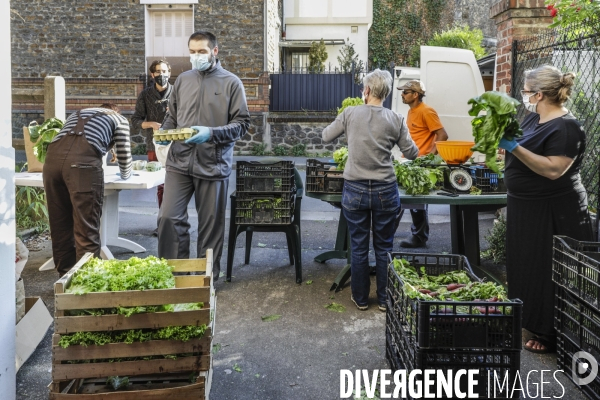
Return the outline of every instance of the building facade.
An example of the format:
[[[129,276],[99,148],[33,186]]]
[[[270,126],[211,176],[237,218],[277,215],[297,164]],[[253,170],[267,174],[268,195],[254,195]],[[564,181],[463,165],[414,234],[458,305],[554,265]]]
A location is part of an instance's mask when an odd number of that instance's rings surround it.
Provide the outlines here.
[[[62,0],[11,0],[11,20],[13,137],[18,148],[22,139],[22,127],[34,119],[43,120],[43,81],[45,76],[58,75],[64,77],[66,82],[66,109],[68,114],[78,109],[110,101],[117,104],[127,117],[133,113],[137,97],[146,83],[147,66],[155,59],[167,59],[172,66],[172,78],[191,67],[186,43],[190,34],[199,29],[212,31],[219,40],[219,58],[225,68],[239,76],[245,85],[248,102],[254,123],[250,135],[257,133],[268,110],[269,83],[267,65],[278,61],[278,50],[267,46],[266,36],[278,38],[281,21],[279,0],[241,0],[234,2],[225,2],[218,0],[90,0],[74,2]],[[138,132],[132,132],[133,143],[144,143]]]
[[[282,49],[282,68],[288,70],[299,70],[308,67],[308,53],[312,42],[323,40],[327,49],[328,57],[325,63],[325,70],[339,68],[338,57],[343,46],[352,44],[359,59],[366,65],[368,57],[368,32],[372,23],[373,13],[373,0],[283,0],[283,24],[282,33],[284,37],[279,44]]]

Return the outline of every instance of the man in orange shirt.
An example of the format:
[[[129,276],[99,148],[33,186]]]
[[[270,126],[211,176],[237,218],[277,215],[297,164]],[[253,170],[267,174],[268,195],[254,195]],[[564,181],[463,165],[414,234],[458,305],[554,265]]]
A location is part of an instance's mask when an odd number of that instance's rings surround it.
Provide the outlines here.
[[[419,149],[419,157],[430,153],[437,154],[437,150],[435,144],[436,141],[446,141],[448,137],[447,133],[441,123],[438,115],[436,111],[422,101],[425,94],[425,86],[420,80],[411,80],[403,86],[396,88],[402,91],[401,95],[403,103],[407,104],[410,108],[407,115],[407,123],[410,134],[413,140]],[[410,209],[413,222],[411,228],[412,236],[408,239],[401,241],[400,246],[406,248],[416,248],[425,246],[429,236],[429,225],[426,205],[421,209]]]

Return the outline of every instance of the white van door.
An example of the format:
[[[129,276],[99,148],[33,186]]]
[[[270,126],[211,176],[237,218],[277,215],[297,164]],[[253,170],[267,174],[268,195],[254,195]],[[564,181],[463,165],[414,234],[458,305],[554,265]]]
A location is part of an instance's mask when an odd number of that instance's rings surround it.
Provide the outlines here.
[[[473,52],[469,50],[450,48],[426,46],[421,46],[421,66],[420,70],[421,80],[425,83],[426,94],[423,101],[436,110],[444,127],[448,134],[450,140],[473,140],[471,123],[472,117],[467,114],[470,107],[467,102],[470,98],[482,95],[485,91],[482,77]]]
[[[406,118],[409,109],[408,105],[404,104],[401,97],[400,92],[397,88],[402,86],[411,80],[420,80],[420,69],[412,67],[394,67],[394,81],[391,96],[392,94],[392,110],[400,114]]]

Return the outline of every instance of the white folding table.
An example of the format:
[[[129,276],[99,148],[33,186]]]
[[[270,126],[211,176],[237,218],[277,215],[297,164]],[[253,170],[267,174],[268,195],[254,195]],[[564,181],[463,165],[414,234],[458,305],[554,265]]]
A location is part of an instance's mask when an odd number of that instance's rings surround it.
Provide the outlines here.
[[[108,247],[110,245],[125,248],[131,250],[135,253],[146,252],[144,247],[130,240],[119,237],[119,211],[118,207],[119,201],[119,193],[121,190],[144,189],[149,189],[164,183],[165,175],[165,170],[150,172],[144,170],[140,171],[132,171],[132,176],[127,180],[122,180],[118,174],[119,170],[118,166],[104,166],[104,199],[101,220],[100,232],[101,248],[101,257],[105,259],[110,259],[114,258]],[[15,185],[20,186],[43,187],[42,173],[34,173],[24,172],[15,174]],[[40,267],[39,271],[54,269],[54,264],[52,258]]]

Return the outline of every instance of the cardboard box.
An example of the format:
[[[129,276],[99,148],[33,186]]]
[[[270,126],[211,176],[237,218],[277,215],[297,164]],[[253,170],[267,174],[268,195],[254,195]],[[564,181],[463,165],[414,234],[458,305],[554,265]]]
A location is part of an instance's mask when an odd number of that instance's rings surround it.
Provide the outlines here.
[[[54,320],[40,297],[29,297],[25,299],[25,315],[16,326],[16,368],[17,372],[35,350],[45,335],[48,329]]]

